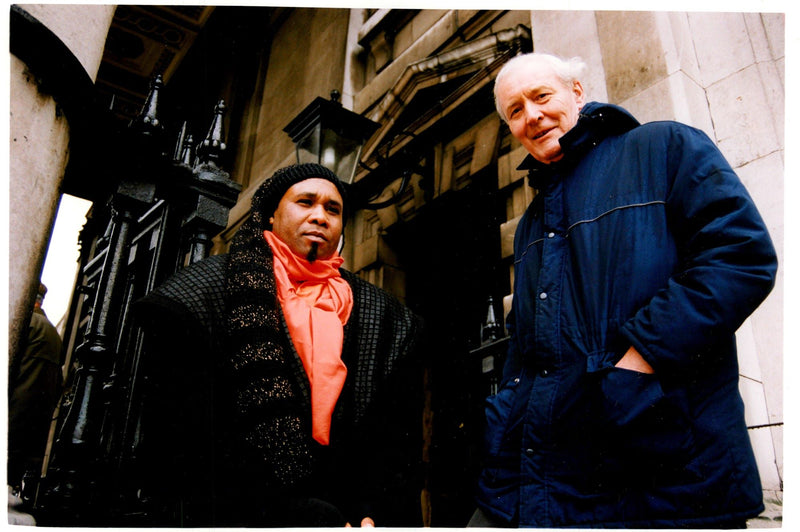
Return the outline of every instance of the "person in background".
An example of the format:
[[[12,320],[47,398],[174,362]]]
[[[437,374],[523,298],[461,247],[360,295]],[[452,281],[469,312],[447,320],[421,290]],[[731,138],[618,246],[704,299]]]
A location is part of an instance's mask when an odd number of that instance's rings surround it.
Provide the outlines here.
[[[150,439],[150,456],[164,460],[153,465],[155,472],[169,470],[171,482],[161,487],[170,495],[179,495],[185,525],[196,526],[417,526],[421,523],[408,506],[418,506],[419,416],[415,366],[421,331],[421,320],[390,295],[341,268],[343,261],[337,250],[350,208],[345,186],[330,170],[315,163],[280,168],[253,196],[251,218],[237,231],[228,254],[213,256],[181,271],[137,304],[149,344],[152,413],[143,420],[143,429]]]
[[[60,335],[43,310],[42,304],[48,288],[40,283],[28,329],[25,347],[20,350],[21,356],[9,361],[8,418],[8,449],[7,482],[14,492],[20,491],[24,477],[39,478],[53,413],[62,392],[62,341]]]
[[[515,236],[514,300],[508,321],[511,338],[500,391],[488,399],[485,466],[480,477],[473,526],[659,528],[740,528],[763,510],[761,486],[738,389],[739,372],[734,332],[772,290],[778,264],[768,231],[748,193],[712,140],[696,128],[670,121],[641,124],[619,106],[588,101],[581,80],[586,65],[577,59],[566,60],[535,52],[511,59],[498,74],[494,89],[498,113],[529,154],[522,164],[537,194],[520,221]]]

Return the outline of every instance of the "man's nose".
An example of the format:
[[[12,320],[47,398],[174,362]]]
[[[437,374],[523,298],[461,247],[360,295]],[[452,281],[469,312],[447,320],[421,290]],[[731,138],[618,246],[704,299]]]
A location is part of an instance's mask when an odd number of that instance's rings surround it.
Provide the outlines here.
[[[328,213],[323,205],[315,205],[312,209],[309,217],[309,221],[321,225],[328,225]]]
[[[528,123],[535,123],[539,121],[543,118],[543,114],[539,106],[529,101],[525,103],[525,108],[526,118]]]

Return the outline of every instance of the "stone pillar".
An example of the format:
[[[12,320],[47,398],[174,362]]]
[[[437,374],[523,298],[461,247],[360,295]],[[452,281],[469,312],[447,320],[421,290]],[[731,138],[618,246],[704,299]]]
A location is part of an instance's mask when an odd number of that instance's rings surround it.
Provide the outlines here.
[[[9,353],[14,354],[29,319],[60,196],[60,186],[69,157],[70,121],[75,119],[69,108],[74,98],[62,96],[88,80],[93,83],[102,58],[106,37],[114,12],[114,5],[58,5],[12,5],[10,79],[10,168]]]

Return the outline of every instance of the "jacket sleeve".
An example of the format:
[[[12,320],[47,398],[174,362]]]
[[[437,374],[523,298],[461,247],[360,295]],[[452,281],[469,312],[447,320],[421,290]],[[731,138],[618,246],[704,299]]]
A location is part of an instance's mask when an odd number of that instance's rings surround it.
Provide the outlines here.
[[[675,126],[663,140],[666,144],[667,178],[672,180],[667,196],[668,222],[679,249],[679,264],[666,285],[622,327],[622,333],[657,371],[681,371],[715,346],[731,341],[736,330],[767,296],[773,286],[777,267],[776,254],[766,227],[747,191],[715,145],[703,132],[687,126]]]
[[[138,427],[140,443],[137,449],[136,476],[142,479],[143,489],[156,503],[151,517],[156,526],[176,526],[178,515],[186,526],[210,526],[213,522],[212,514],[221,491],[216,489],[218,461],[215,456],[216,432],[213,399],[215,395],[216,372],[213,368],[209,337],[188,309],[176,301],[152,293],[134,304],[137,322],[142,328],[144,349],[137,372],[140,376],[141,414]]]
[[[348,367],[348,380],[341,400],[351,403],[350,412],[339,426],[338,438],[343,438],[331,447],[338,457],[334,460],[346,472],[336,481],[341,500],[337,501],[349,522],[356,527],[364,516],[372,517],[378,526],[400,527],[418,527],[422,525],[419,509],[419,498],[422,485],[421,439],[423,400],[423,360],[426,347],[425,326],[421,319],[393,297],[349,272],[343,271],[343,277],[353,286],[355,303],[352,323],[347,326],[343,359]]]

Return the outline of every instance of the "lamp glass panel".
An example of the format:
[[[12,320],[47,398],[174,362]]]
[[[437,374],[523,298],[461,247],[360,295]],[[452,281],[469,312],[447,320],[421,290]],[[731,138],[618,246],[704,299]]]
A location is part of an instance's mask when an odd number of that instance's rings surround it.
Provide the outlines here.
[[[319,163],[320,152],[321,126],[318,122],[312,129],[311,128],[305,136],[298,140],[296,144],[297,160],[298,164],[311,163]]]
[[[361,149],[362,141],[350,139],[339,135],[334,130],[324,130],[322,135],[321,149],[319,163],[330,169],[342,180],[347,183],[351,183],[353,179]]]

